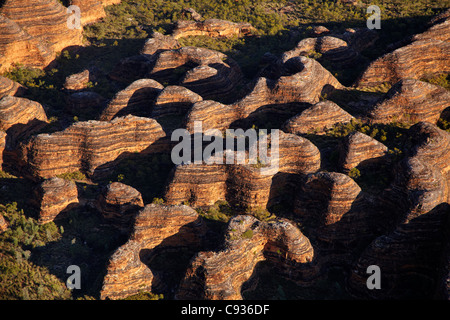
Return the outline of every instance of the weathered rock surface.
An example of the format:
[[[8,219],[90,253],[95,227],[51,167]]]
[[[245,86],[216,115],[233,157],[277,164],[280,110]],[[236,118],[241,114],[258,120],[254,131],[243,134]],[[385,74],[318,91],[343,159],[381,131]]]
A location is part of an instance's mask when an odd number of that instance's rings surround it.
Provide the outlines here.
[[[242,299],[241,292],[242,285],[251,278],[255,267],[257,263],[266,259],[272,262],[275,267],[279,266],[278,272],[289,278],[293,279],[300,283],[310,281],[314,273],[314,268],[311,263],[314,257],[314,251],[308,239],[288,220],[278,220],[266,222],[262,222],[251,216],[240,215],[233,218],[228,225],[225,243],[222,250],[202,252],[198,253],[191,263],[176,295],[176,299],[237,300]],[[289,272],[283,271],[283,265],[289,265]]]
[[[359,87],[365,87],[376,86],[385,83],[394,84],[402,79],[420,79],[425,76],[443,73],[450,73],[450,43],[449,39],[450,29],[450,21],[447,17],[444,21],[439,20],[426,31],[413,37],[411,43],[384,55],[371,63],[359,78],[356,85]]]
[[[108,104],[100,116],[100,120],[105,121],[128,114],[138,113],[144,115],[150,115],[152,105],[156,97],[164,87],[157,81],[150,79],[142,79],[135,81],[126,88],[117,93],[113,99]]]
[[[78,73],[68,76],[65,80],[65,81],[63,88],[69,92],[74,92],[86,89],[88,88],[89,83],[93,83],[96,79],[95,71],[94,73],[91,69],[86,69]]]
[[[336,104],[330,101],[322,101],[306,109],[299,114],[289,120],[284,124],[283,129],[287,132],[297,134],[306,134],[310,133],[319,134],[323,134],[328,129],[332,128],[335,124],[342,123],[349,123],[354,117],[342,109]]]
[[[291,75],[283,76],[275,80],[260,77],[256,82],[251,92],[243,98],[230,105],[225,105],[213,102],[202,102],[194,106],[189,112],[186,118],[186,125],[188,128],[192,127],[195,121],[206,120],[203,124],[203,130],[214,129],[224,130],[233,122],[237,120],[246,118],[257,111],[263,106],[267,112],[269,106],[276,110],[285,104],[300,103],[307,103],[314,104],[319,102],[321,95],[330,93],[335,89],[342,88],[342,85],[325,69],[315,60],[304,57],[296,57],[289,60],[290,69],[294,73]]]
[[[201,96],[190,90],[184,87],[180,86],[167,86],[159,93],[155,100],[151,115],[154,118],[165,116],[174,115],[185,115],[192,107],[195,103],[204,100]]]
[[[356,167],[362,163],[367,164],[371,162],[377,162],[387,155],[388,149],[385,145],[371,137],[360,132],[353,132],[346,136],[343,140],[340,146],[340,158],[339,162],[342,169],[347,172]]]
[[[9,226],[8,222],[6,220],[3,216],[4,215],[0,215],[0,234],[7,230]]]
[[[227,200],[234,206],[242,210],[268,206],[279,195],[280,190],[290,182],[286,175],[303,175],[317,171],[320,167],[320,154],[318,149],[307,139],[295,135],[279,132],[279,163],[265,164],[228,164],[224,161],[220,164],[190,164],[180,165],[175,168],[166,189],[165,198],[168,204],[178,204],[188,200],[193,206],[209,206],[220,200]],[[246,155],[247,161],[250,156]]]
[[[108,121],[95,121],[77,122],[63,131],[47,134],[40,134],[33,137],[21,147],[21,158],[27,165],[28,171],[32,176],[46,178],[69,172],[80,170],[90,175],[100,175],[115,166],[118,161],[129,153],[140,152],[159,152],[158,148],[152,149],[152,144],[166,135],[160,125],[153,119],[131,116],[127,116]]]
[[[41,41],[55,53],[60,52],[67,47],[72,46],[82,46],[82,34],[81,30],[67,28],[67,21],[70,16],[65,7],[55,0],[5,0],[3,5],[0,10],[0,13],[17,23],[20,27],[30,35]]]
[[[440,286],[439,276],[444,268],[441,258],[448,243],[450,206],[446,203],[412,219],[407,223],[400,224],[393,232],[379,237],[372,242],[354,265],[349,281],[349,287],[352,293],[359,298],[384,299],[417,299],[431,297],[435,294],[436,288]],[[376,290],[369,290],[366,285],[367,277],[367,267],[374,264],[381,269],[381,288]]]
[[[244,36],[251,35],[254,30],[251,24],[247,23],[235,23],[230,21],[217,19],[209,19],[202,21],[198,21],[178,20],[172,35],[176,40],[182,37],[193,36],[225,37],[231,37],[236,36],[240,37]]]
[[[81,12],[81,25],[85,25],[93,23],[105,17],[106,13],[100,0],[71,0],[69,5],[75,5],[79,7]]]
[[[106,220],[110,221],[112,225],[122,232],[129,232],[132,226],[133,220],[137,213],[144,205],[140,192],[132,187],[119,182],[114,182],[107,185],[102,191],[96,203],[96,206]]]
[[[53,178],[45,180],[35,189],[35,202],[39,210],[39,223],[44,224],[53,221],[57,215],[79,203],[77,187],[74,181],[62,179],[63,178],[53,177]]]
[[[16,64],[21,64],[32,67],[42,68],[48,65],[54,58],[54,53],[45,45],[39,40],[33,37],[22,29],[17,23],[9,19],[0,12],[0,71],[7,71]]]
[[[181,46],[176,39],[169,35],[164,35],[158,32],[153,32],[151,37],[145,41],[143,49],[141,50],[141,54],[152,55],[158,53],[162,51],[167,50],[179,49]]]
[[[421,81],[410,79],[406,79],[400,81],[391,88],[384,98],[369,110],[367,115],[370,121],[374,123],[389,123],[395,121],[405,122],[413,124],[422,121],[436,123],[444,109],[450,106],[450,92],[442,87]]]
[[[165,206],[149,204],[142,209],[137,216],[134,225],[134,231],[127,243],[117,249],[110,259],[100,295],[102,299],[120,299],[143,291],[152,292],[152,284],[157,276],[151,269],[152,253],[171,247],[186,247],[192,249],[199,248],[202,244],[202,237],[205,231],[205,225],[195,210],[187,206]]]
[[[20,84],[5,77],[0,76],[0,99],[4,97],[5,96],[19,96],[23,94],[25,92],[26,88]]]
[[[410,128],[408,133],[411,137],[413,146],[407,153],[407,157],[401,161],[395,172],[395,179],[386,197],[399,214],[406,214],[402,217],[402,221],[407,221],[422,214],[430,211],[443,202],[450,203],[450,134],[440,129],[431,123],[420,122]]]

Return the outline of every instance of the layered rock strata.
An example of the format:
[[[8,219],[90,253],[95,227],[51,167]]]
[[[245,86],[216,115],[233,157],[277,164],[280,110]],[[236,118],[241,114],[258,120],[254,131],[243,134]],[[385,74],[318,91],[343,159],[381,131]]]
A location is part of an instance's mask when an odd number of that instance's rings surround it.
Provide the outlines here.
[[[138,191],[132,187],[119,182],[113,182],[104,187],[96,203],[96,206],[106,220],[110,221],[112,225],[122,232],[126,233],[130,231],[134,218],[137,213],[144,205],[142,197],[139,191]]]
[[[108,121],[116,117],[125,116],[123,115],[137,113],[143,115],[150,115],[153,103],[156,97],[164,87],[157,81],[150,79],[142,79],[135,81],[126,88],[118,92],[103,111],[100,116],[100,120],[104,121]]]
[[[81,25],[85,25],[93,23],[105,17],[106,13],[100,0],[71,0],[69,5],[75,5],[79,7],[81,12]]]
[[[195,103],[204,100],[201,96],[190,90],[184,87],[180,86],[167,86],[159,93],[155,100],[152,110],[151,116],[156,119],[159,117],[177,115],[185,115],[192,107]]]
[[[290,133],[299,134],[308,134],[312,133],[317,134],[324,134],[326,130],[331,128],[338,123],[349,123],[354,117],[342,109],[336,104],[330,101],[322,101],[306,109],[299,114],[288,120],[283,126],[283,130]]]
[[[172,35],[175,39],[191,36],[225,37],[231,37],[235,36],[239,37],[251,35],[254,30],[251,24],[247,23],[236,23],[229,21],[217,19],[208,19],[203,21],[195,21],[181,20],[177,21],[175,28]]]
[[[0,99],[1,99],[6,96],[19,96],[23,94],[25,92],[26,88],[20,84],[7,78],[0,76]]]
[[[450,92],[442,87],[418,80],[408,79],[400,81],[392,87],[382,100],[368,110],[367,116],[370,122],[377,123],[389,123],[395,121],[404,122],[413,124],[422,121],[436,123],[445,109],[450,106]]]
[[[30,174],[35,177],[48,178],[59,174],[81,170],[90,175],[101,175],[107,172],[129,153],[142,152],[160,152],[159,147],[152,145],[158,140],[166,135],[159,124],[153,119],[131,116],[127,116],[108,121],[88,121],[75,123],[63,131],[56,132],[51,134],[40,134],[33,137],[21,147],[21,159],[26,165]]]
[[[101,299],[120,299],[144,291],[151,292],[153,282],[156,276],[151,269],[152,252],[166,248],[181,247],[193,249],[202,247],[202,237],[205,232],[205,225],[195,210],[187,206],[165,206],[150,204],[144,207],[135,218],[134,230],[128,242],[116,250],[109,261],[101,292],[100,293]]]
[[[192,261],[189,267],[177,293],[176,298],[182,300],[187,299],[224,300],[242,300],[241,291],[242,285],[252,277],[256,264],[267,259],[276,266],[279,273],[298,282],[309,282],[314,275],[314,269],[312,262],[314,255],[314,250],[309,241],[290,221],[281,219],[267,222],[262,222],[251,216],[240,215],[231,219],[228,225],[225,244],[220,251],[199,252]],[[283,265],[289,265],[289,272],[283,271]]]
[[[356,167],[362,163],[366,164],[373,163],[383,159],[388,153],[388,149],[385,145],[371,137],[359,132],[353,132],[346,136],[341,143],[339,147],[340,156],[339,163],[340,166],[345,173]]]
[[[35,201],[39,210],[39,223],[44,224],[53,221],[57,216],[57,215],[79,203],[77,186],[74,181],[62,179],[63,178],[53,177],[42,182],[34,191],[36,200]]]

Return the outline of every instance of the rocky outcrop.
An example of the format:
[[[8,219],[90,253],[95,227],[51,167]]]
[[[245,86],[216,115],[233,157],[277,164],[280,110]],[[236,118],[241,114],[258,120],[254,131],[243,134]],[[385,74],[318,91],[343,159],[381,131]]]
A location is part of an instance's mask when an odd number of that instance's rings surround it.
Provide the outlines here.
[[[19,96],[23,94],[25,92],[26,88],[20,84],[7,78],[0,76],[0,99],[1,99],[5,96]]]
[[[339,164],[343,171],[347,172],[363,163],[366,165],[372,163],[382,160],[388,153],[388,149],[385,145],[371,137],[360,132],[352,132],[344,138],[339,147],[340,155]]]
[[[239,37],[251,35],[255,30],[250,23],[235,23],[230,21],[217,19],[208,19],[203,21],[196,21],[178,20],[172,35],[176,39],[191,36],[225,37],[232,37],[236,36]]]
[[[344,215],[349,212],[356,199],[360,196],[361,188],[357,185],[355,181],[346,175],[341,173],[331,172],[320,172],[308,175],[306,181],[302,184],[301,189],[297,194],[294,206],[294,212],[315,225],[322,226],[337,223]]]
[[[254,276],[254,270],[257,263],[266,260],[270,261],[279,273],[300,283],[309,282],[314,275],[314,267],[312,263],[314,256],[314,251],[309,241],[290,221],[281,219],[267,222],[262,222],[251,216],[240,215],[231,219],[228,225],[225,244],[221,250],[202,252],[198,253],[192,261],[189,267],[177,293],[176,298],[180,300],[188,299],[223,300],[237,300],[242,299],[241,292],[242,285]],[[289,265],[288,272],[282,266]]]
[[[279,160],[278,165],[261,164],[228,164],[224,161],[220,164],[190,164],[180,165],[175,168],[169,180],[165,194],[166,201],[170,204],[177,204],[187,201],[194,206],[209,206],[220,200],[226,200],[235,207],[243,211],[254,208],[268,206],[279,196],[281,191],[289,182],[288,175],[303,175],[317,171],[320,167],[320,154],[318,149],[307,139],[297,136],[280,132],[279,139]],[[245,156],[248,162],[248,155]]]
[[[4,219],[3,215],[0,215],[0,234],[4,232],[8,229],[9,225],[5,218]]]
[[[112,168],[124,157],[130,153],[141,152],[158,152],[162,151],[153,143],[166,135],[160,125],[153,119],[131,116],[127,116],[108,121],[96,121],[76,122],[63,131],[56,132],[51,134],[40,134],[33,137],[21,147],[21,158],[26,164],[27,170],[32,176],[46,178],[69,172],[80,170],[90,175],[96,175],[100,176]]]
[[[122,232],[127,233],[131,231],[133,220],[137,213],[144,205],[140,192],[132,187],[119,182],[113,182],[104,187],[96,203],[96,206],[106,220],[110,222],[115,227]]]
[[[65,91],[72,92],[76,92],[82,90],[84,90],[88,88],[89,84],[93,84],[97,78],[96,77],[96,72],[93,72],[95,71],[88,69],[86,69],[78,73],[74,74],[71,75],[66,78],[63,86]]]
[[[195,210],[187,206],[165,206],[149,204],[140,211],[135,220],[133,233],[127,243],[117,249],[110,258],[100,295],[101,299],[120,299],[144,291],[151,292],[153,283],[157,280],[158,274],[152,270],[152,260],[157,252],[166,248],[183,247],[193,249],[200,247],[205,230],[205,225]]]
[[[369,109],[367,115],[370,122],[377,123],[389,123],[395,121],[404,122],[413,124],[422,121],[436,123],[440,117],[442,112],[450,105],[450,92],[442,87],[421,81],[410,79],[406,79],[400,81],[392,87],[382,100],[377,103],[376,105]]]
[[[422,214],[430,211],[443,202],[450,203],[450,158],[450,134],[440,129],[432,123],[420,122],[410,128],[408,134],[412,139],[412,148],[407,152],[407,156],[401,161],[395,172],[395,179],[385,197],[393,208],[401,215],[401,221],[407,221]]]
[[[439,20],[426,31],[424,33],[414,36],[411,43],[384,55],[371,63],[359,78],[356,84],[359,87],[365,87],[376,86],[385,83],[394,84],[403,79],[420,79],[426,76],[443,73],[450,73],[450,43],[449,39],[450,29],[450,20],[447,18],[443,20]]]
[[[141,54],[150,55],[166,50],[170,50],[182,48],[178,41],[169,35],[164,35],[158,32],[153,32],[151,37],[146,40],[143,49],[141,50]]]
[[[3,163],[3,152],[5,151],[6,145],[6,141],[7,135],[4,131],[0,131],[0,168],[2,167]]]
[[[93,23],[105,17],[106,13],[100,0],[71,0],[69,5],[75,5],[79,7],[81,12],[81,25],[85,25]]]
[[[358,298],[383,299],[420,299],[432,297],[440,284],[439,276],[444,268],[441,258],[449,241],[448,237],[449,231],[450,206],[446,203],[434,208],[430,211],[411,219],[408,223],[400,224],[393,232],[376,238],[368,247],[354,265],[349,280],[349,291]],[[369,290],[366,283],[369,276],[367,269],[371,264],[380,267],[380,289]]]
[[[322,134],[328,129],[339,123],[349,123],[354,117],[342,109],[336,104],[330,101],[322,101],[306,109],[299,114],[288,120],[283,126],[283,130],[290,133],[299,134],[309,134],[307,133]]]
[[[159,93],[155,100],[152,111],[151,116],[154,118],[165,116],[180,115],[185,115],[192,107],[195,103],[204,100],[201,96],[190,90],[184,87],[180,86],[167,86]]]
[[[271,109],[275,110],[282,109],[285,104],[300,103],[308,103],[313,104],[318,103],[322,95],[331,93],[335,89],[343,88],[341,84],[325,69],[315,60],[304,57],[296,57],[291,59],[287,63],[294,74],[283,76],[275,80],[262,77],[257,80],[251,92],[243,98],[230,105],[225,105],[213,102],[200,102],[198,106],[194,105],[187,116],[186,125],[188,128],[192,127],[195,121],[204,121],[203,126],[203,130],[214,129],[224,130],[233,122],[240,119],[244,119],[253,114],[263,107],[265,111]]]
[[[3,72],[8,70],[17,64],[21,64],[32,67],[42,68],[48,65],[53,59],[55,55],[52,50],[51,50],[39,40],[33,37],[22,29],[17,23],[9,19],[0,12],[0,71]]]
[[[63,178],[53,177],[53,178],[45,180],[35,189],[35,199],[34,201],[39,211],[39,223],[44,224],[53,221],[57,216],[57,215],[79,203],[77,187],[74,181],[62,179]]]
[[[23,139],[40,129],[47,123],[47,117],[42,105],[37,102],[24,98],[9,96],[5,96],[0,101],[0,129],[8,133],[9,146],[13,147],[18,140]]]
[[[43,42],[53,53],[60,52],[67,47],[72,46],[82,46],[82,32],[78,29],[68,29],[67,22],[70,16],[65,7],[55,0],[5,0],[3,5],[0,10],[0,13],[3,14],[18,25],[31,36]]]
[[[156,97],[164,87],[156,81],[151,79],[141,79],[136,81],[135,81],[123,90],[119,91],[102,112],[100,116],[100,120],[105,121],[111,120],[111,119],[129,114],[150,115],[152,105]]]

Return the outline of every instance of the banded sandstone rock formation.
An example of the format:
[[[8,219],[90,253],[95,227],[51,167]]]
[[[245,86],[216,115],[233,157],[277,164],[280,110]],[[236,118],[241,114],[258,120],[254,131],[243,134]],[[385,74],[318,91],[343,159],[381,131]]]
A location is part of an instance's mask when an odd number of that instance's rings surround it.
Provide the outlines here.
[[[365,87],[376,86],[385,83],[394,84],[403,79],[419,79],[433,74],[450,73],[450,40],[448,35],[450,34],[450,21],[447,15],[447,18],[434,20],[434,24],[426,31],[413,37],[410,44],[388,53],[372,62],[358,79],[356,85],[359,87]]]
[[[133,220],[137,213],[144,205],[140,192],[132,187],[119,182],[114,182],[107,185],[102,191],[96,203],[96,206],[106,220],[110,221],[112,225],[122,232],[127,233],[131,231]]]
[[[241,291],[242,285],[254,276],[254,270],[257,263],[266,259],[271,262],[279,273],[300,283],[307,283],[315,276],[315,269],[312,262],[314,256],[314,250],[309,241],[290,221],[281,219],[267,222],[262,222],[251,216],[240,215],[233,218],[228,224],[225,243],[220,250],[201,252],[196,255],[189,267],[177,293],[176,298],[180,300],[188,299],[223,300],[242,300]],[[288,272],[283,272],[283,265],[289,265]]]
[[[422,121],[436,123],[445,109],[450,106],[450,92],[442,87],[421,81],[410,79],[406,79],[400,81],[392,87],[382,100],[377,103],[376,105],[369,109],[367,115],[370,122],[377,123],[389,123],[395,121],[405,122],[413,124]]]
[[[283,129],[287,132],[297,134],[306,134],[310,133],[319,134],[323,134],[328,129],[332,128],[335,124],[352,122],[351,121],[354,117],[342,109],[336,104],[330,101],[322,101],[306,109],[299,114],[289,120],[284,124]]]
[[[152,261],[160,250],[183,247],[192,250],[201,249],[204,234],[206,230],[203,222],[195,210],[185,205],[177,206],[165,206],[149,204],[140,211],[135,220],[133,233],[127,243],[117,249],[110,258],[100,295],[101,299],[120,299],[143,291],[152,292],[152,288],[158,277],[157,271],[152,270]]]
[[[53,177],[42,182],[35,190],[35,199],[34,201],[39,209],[39,223],[44,224],[52,221],[62,212],[69,209],[79,203],[77,186],[74,181],[67,180],[57,177]]]
[[[23,94],[25,92],[26,88],[20,84],[5,77],[0,76],[0,99],[1,99],[5,96],[19,96]]]
[[[181,47],[180,43],[170,35],[164,35],[158,32],[153,32],[151,37],[146,40],[143,49],[141,50],[141,54],[150,55],[166,50],[170,50],[182,48]]]
[[[72,46],[82,46],[82,31],[68,28],[67,20],[70,16],[65,7],[55,0],[5,0],[3,5],[0,9],[0,13],[3,14],[18,25],[30,35],[43,42],[53,53],[60,52],[67,47]]]
[[[17,64],[21,64],[33,67],[42,68],[48,65],[52,61],[55,56],[51,50],[38,39],[33,37],[22,29],[17,23],[9,19],[3,14],[0,11],[0,71],[6,71]]]
[[[131,116],[127,116],[108,121],[88,121],[75,123],[63,131],[56,132],[51,134],[40,134],[33,137],[21,147],[21,158],[26,165],[30,174],[35,177],[48,178],[59,174],[81,170],[90,175],[102,175],[112,168],[124,157],[129,153],[142,152],[160,152],[159,147],[151,146],[158,140],[166,135],[159,124],[153,119]]]
[[[150,79],[141,79],[136,81],[135,81],[126,88],[117,93],[113,99],[108,104],[100,116],[100,120],[105,121],[109,121],[115,117],[119,117],[128,114],[133,114],[137,113],[141,115],[151,115],[151,108],[156,97],[164,87],[157,81]]]
[[[419,299],[429,297],[443,298],[435,296],[437,290],[440,286],[441,279],[439,277],[446,268],[445,263],[443,266],[442,260],[446,261],[444,254],[449,241],[449,230],[450,207],[448,203],[444,203],[427,212],[415,217],[406,223],[400,224],[393,232],[376,238],[367,248],[354,265],[349,280],[349,288],[351,293],[359,298],[384,299]],[[376,290],[368,290],[366,283],[368,275],[366,271],[369,265],[377,265],[381,271],[381,288]]]
[[[420,122],[408,129],[411,137],[413,146],[407,153],[407,157],[401,161],[395,172],[395,179],[385,198],[390,202],[390,206],[397,209],[395,210],[399,213],[401,221],[407,221],[422,214],[430,211],[443,202],[450,203],[450,134],[440,129],[431,123]]]
[[[363,163],[365,164],[374,163],[383,159],[388,153],[388,149],[385,145],[371,137],[359,132],[353,132],[346,136],[343,140],[339,148],[340,150],[340,158],[339,162],[342,169],[347,172]]]
[[[168,182],[165,194],[166,201],[170,204],[179,204],[187,201],[194,206],[209,206],[220,200],[228,200],[233,206],[243,210],[269,206],[280,194],[281,190],[290,184],[289,176],[304,175],[317,171],[320,167],[320,154],[318,149],[307,139],[294,135],[280,132],[279,139],[279,161],[278,166],[246,164],[228,164],[224,161],[220,164],[190,164],[180,165],[175,168]]]
[[[66,78],[63,86],[65,91],[71,92],[75,92],[89,88],[88,87],[88,85],[94,83],[97,78],[97,75],[94,68],[93,67],[94,71],[89,68],[78,73],[74,74],[71,75]]]
[[[225,37],[231,37],[235,36],[239,37],[251,35],[255,30],[250,23],[235,23],[230,21],[217,19],[207,19],[203,21],[196,21],[178,20],[172,35],[176,39],[191,36]]]
[[[192,107],[195,103],[204,100],[201,96],[190,90],[182,86],[167,86],[159,93],[155,100],[152,110],[151,116],[157,119],[158,117],[178,115],[185,115]]]
[[[79,7],[81,12],[81,24],[86,25],[97,21],[107,16],[102,3],[100,0],[71,0],[69,5],[75,5]]]
[[[246,118],[256,113],[264,107],[264,110],[272,109],[276,111],[283,108],[286,104],[305,103],[315,104],[319,102],[321,96],[333,92],[334,90],[343,88],[336,78],[325,69],[315,60],[304,57],[296,57],[291,59],[287,62],[293,74],[284,76],[274,80],[262,77],[258,78],[251,92],[241,99],[234,103],[229,105],[225,105],[212,101],[208,102],[204,101],[197,104],[190,110],[186,117],[186,127],[192,129],[195,121],[203,121],[203,130],[214,129],[225,130],[235,121]]]

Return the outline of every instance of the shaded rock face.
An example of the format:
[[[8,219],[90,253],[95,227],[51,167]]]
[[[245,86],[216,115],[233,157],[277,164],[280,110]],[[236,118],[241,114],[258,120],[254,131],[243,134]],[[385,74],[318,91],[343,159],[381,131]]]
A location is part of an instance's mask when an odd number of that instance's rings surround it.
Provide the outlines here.
[[[222,249],[215,251],[199,252],[192,261],[181,283],[176,296],[177,299],[235,300],[242,299],[241,288],[252,276],[257,263],[266,259],[272,262],[279,273],[300,283],[310,281],[314,275],[315,269],[312,263],[314,256],[314,251],[309,241],[290,221],[282,219],[268,222],[262,222],[253,217],[240,215],[233,218],[228,225],[225,243]],[[289,265],[289,273],[283,273],[283,265]]]
[[[391,88],[384,98],[369,110],[367,115],[370,121],[376,123],[389,123],[393,121],[398,121],[410,123],[416,123],[422,121],[436,123],[442,113],[450,104],[450,92],[442,87],[417,80],[410,79],[406,79],[400,81]]]
[[[16,64],[22,64],[28,66],[40,68],[47,66],[54,59],[54,53],[39,40],[33,37],[22,29],[17,23],[9,19],[0,12],[0,71],[7,71]]]
[[[106,99],[99,94],[95,92],[91,91],[82,91],[80,92],[76,92],[70,95],[66,100],[67,102],[66,109],[73,114],[79,115],[80,114],[96,111],[97,112],[103,108],[106,103]]]
[[[117,249],[109,260],[106,274],[101,292],[101,299],[120,299],[144,291],[152,292],[152,287],[157,286],[163,277],[162,273],[155,265],[154,261],[162,251],[177,248],[184,248],[188,250],[197,250],[201,248],[205,229],[204,223],[195,210],[187,206],[165,206],[149,204],[140,211],[135,220],[133,233],[127,243]]]
[[[67,12],[65,7],[55,0],[36,0],[32,1],[26,0],[5,0],[0,12],[10,19],[17,23],[23,30],[33,37],[45,43],[53,53],[60,52],[65,48],[71,46],[82,45],[82,39],[81,30],[67,28],[67,21],[70,16]]]
[[[181,115],[185,115],[192,107],[195,103],[204,100],[201,96],[190,90],[184,87],[180,86],[167,86],[159,93],[155,100],[151,115],[155,118],[166,116]]]
[[[39,209],[39,217],[38,222],[44,224],[53,221],[58,214],[78,204],[78,194],[77,187],[74,181],[71,181],[56,177],[45,180],[35,189],[35,202]]]
[[[449,39],[450,21],[447,16],[445,19],[439,19],[426,31],[413,37],[411,43],[379,58],[370,64],[357,81],[357,86],[361,87],[376,86],[385,83],[394,84],[400,80],[409,78],[414,79],[419,79],[425,76],[430,75],[444,73],[450,73],[450,43]]]
[[[8,134],[8,144],[12,149],[17,141],[26,137],[37,131],[45,125],[47,121],[47,117],[42,105],[37,102],[24,98],[9,96],[5,96],[0,101],[0,129],[4,131]]]
[[[168,182],[165,194],[166,201],[170,204],[177,204],[187,201],[194,206],[209,206],[220,200],[226,200],[235,207],[243,210],[268,206],[280,196],[281,190],[289,184],[290,176],[303,175],[317,171],[320,167],[320,154],[318,149],[307,139],[297,136],[280,132],[279,141],[279,160],[278,168],[261,167],[245,164],[223,164],[193,164],[180,165],[175,168]]]
[[[4,219],[3,215],[0,215],[0,234],[4,232],[8,229],[9,225],[5,218]]]
[[[106,13],[103,7],[101,0],[71,0],[69,5],[75,5],[79,7],[81,11],[81,24],[86,25],[97,21],[105,17]]]
[[[391,202],[391,206],[399,208],[407,215],[402,217],[405,222],[417,216],[430,211],[438,205],[444,202],[450,203],[450,177],[449,172],[450,158],[450,134],[440,129],[432,123],[420,122],[410,128],[409,134],[412,138],[413,147],[408,153],[406,158],[402,161],[396,170],[395,179],[386,198]]]
[[[32,176],[47,178],[63,173],[81,170],[90,175],[101,175],[107,172],[123,157],[130,153],[139,152],[158,152],[156,147],[152,150],[152,144],[166,135],[160,125],[153,119],[131,116],[127,116],[108,121],[88,121],[75,123],[63,131],[47,134],[40,134],[33,137],[21,146],[21,158],[27,165],[28,171]]]
[[[306,109],[299,114],[290,119],[284,124],[283,129],[284,131],[295,134],[306,134],[310,133],[319,134],[323,134],[328,129],[339,123],[349,123],[354,117],[342,109],[336,104],[330,101],[322,101]]]
[[[340,166],[345,173],[356,167],[362,163],[376,162],[383,159],[387,154],[388,148],[384,145],[371,137],[359,132],[353,132],[344,138],[339,148],[340,150]]]
[[[446,268],[442,263],[442,258],[449,241],[449,230],[450,206],[446,203],[436,207],[430,211],[412,219],[407,223],[400,224],[393,232],[376,238],[368,247],[354,265],[349,281],[349,288],[355,296],[376,299],[419,299],[434,296],[436,287],[440,286],[439,270]],[[369,290],[366,285],[367,275],[366,271],[369,265],[377,265],[381,271],[381,288],[376,290]]]
[[[141,194],[134,188],[119,182],[114,182],[107,185],[102,191],[97,201],[96,206],[106,220],[110,221],[112,225],[122,232],[126,233],[131,231],[133,220],[138,210],[144,206]]]
[[[26,88],[20,84],[7,78],[0,76],[0,99],[1,99],[6,96],[19,96],[23,94],[25,92]]]
[[[325,69],[315,60],[304,57],[294,57],[288,63],[294,74],[282,76],[276,80],[273,80],[262,77],[257,80],[251,92],[241,99],[234,103],[229,105],[224,105],[214,101],[210,102],[200,102],[194,105],[188,113],[186,117],[186,127],[189,129],[193,127],[195,121],[203,121],[203,130],[214,129],[224,130],[229,127],[233,122],[244,119],[259,112],[263,109],[266,113],[269,109],[275,110],[282,109],[285,104],[305,103],[314,104],[319,102],[321,95],[332,92],[335,89],[342,88],[342,85]]]
[[[112,100],[108,104],[100,116],[100,120],[105,121],[109,121],[115,117],[119,117],[128,114],[133,114],[150,115],[152,105],[156,97],[164,87],[157,81],[150,79],[142,79],[135,81],[122,91],[118,92]]]
[[[225,37],[231,37],[235,36],[240,37],[250,35],[255,30],[250,23],[236,23],[224,20],[216,19],[209,19],[202,21],[192,21],[178,20],[172,35],[176,40],[182,37],[193,36]]]
[[[70,93],[80,91],[88,88],[88,84],[91,83],[95,82],[96,78],[96,72],[92,70],[88,69],[86,69],[78,73],[68,76],[65,80],[64,86],[64,90],[65,90]]]

